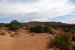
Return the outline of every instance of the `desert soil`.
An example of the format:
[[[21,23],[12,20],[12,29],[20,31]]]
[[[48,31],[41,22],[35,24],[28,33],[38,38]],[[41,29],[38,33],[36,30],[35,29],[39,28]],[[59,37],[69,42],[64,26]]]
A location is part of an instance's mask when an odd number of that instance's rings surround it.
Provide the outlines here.
[[[42,34],[41,32],[40,34],[36,34],[33,36],[30,35],[32,34],[29,34],[26,32],[19,31],[18,34],[19,32],[18,36],[14,37],[10,37],[10,34],[6,31],[5,30],[6,35],[0,35],[0,50],[54,50],[52,49],[48,49],[46,48],[47,44],[48,41],[50,36],[52,35],[44,33]]]

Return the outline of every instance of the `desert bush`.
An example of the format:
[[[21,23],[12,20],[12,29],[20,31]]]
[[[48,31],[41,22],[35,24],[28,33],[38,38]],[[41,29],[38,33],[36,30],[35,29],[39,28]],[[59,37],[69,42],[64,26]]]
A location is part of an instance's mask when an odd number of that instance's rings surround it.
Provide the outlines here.
[[[0,35],[5,35],[5,33],[1,32]]]
[[[0,23],[0,29],[2,29],[6,27],[4,23]]]
[[[73,46],[73,50],[75,50],[75,46]]]
[[[55,38],[49,41],[48,44],[49,47],[59,48],[61,50],[72,50],[72,45],[70,40],[70,36],[68,34],[64,34],[62,35],[56,35]]]
[[[12,30],[17,30],[21,27],[21,23],[15,20],[11,21],[11,23],[9,25],[9,29]]]
[[[35,26],[37,27],[32,27],[30,28],[30,32],[41,33],[43,32],[43,28],[40,26]]]
[[[44,31],[44,33],[47,33],[52,29],[51,26],[47,25],[44,25],[44,29],[43,27]]]
[[[72,37],[72,41],[75,41],[75,34],[73,34]]]
[[[71,30],[71,28],[63,28],[63,31],[68,32],[72,31]]]
[[[37,25],[39,26],[31,27],[29,28],[30,32],[41,33],[45,33],[49,32],[50,28],[51,30],[50,26],[46,25],[40,26],[42,25]]]

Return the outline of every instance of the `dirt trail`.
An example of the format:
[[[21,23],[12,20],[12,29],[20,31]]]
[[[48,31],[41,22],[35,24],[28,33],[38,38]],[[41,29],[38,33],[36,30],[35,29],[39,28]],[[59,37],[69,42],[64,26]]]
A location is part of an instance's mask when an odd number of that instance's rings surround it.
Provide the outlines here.
[[[40,34],[35,34],[34,36],[31,36],[31,34],[23,33],[20,32],[20,34],[19,37],[10,37],[10,35],[7,32],[6,35],[3,36],[2,35],[0,35],[0,50],[48,50],[46,47],[47,45],[48,38],[50,35],[44,33],[44,34],[41,34],[41,33]],[[49,50],[50,50],[50,49]]]

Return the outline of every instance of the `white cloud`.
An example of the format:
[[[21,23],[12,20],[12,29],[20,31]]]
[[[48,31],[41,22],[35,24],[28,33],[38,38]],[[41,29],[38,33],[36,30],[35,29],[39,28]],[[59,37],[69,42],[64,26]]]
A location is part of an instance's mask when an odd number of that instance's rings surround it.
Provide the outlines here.
[[[64,15],[67,15],[70,14],[70,13],[75,12],[75,5],[70,2],[68,2],[68,0],[39,0],[34,2],[34,1],[32,3],[28,3],[28,2],[26,3],[27,0],[25,0],[25,2],[24,3],[10,3],[10,2],[8,2],[8,0],[2,0],[2,2],[0,3],[0,14],[4,15],[4,16],[9,16],[13,18],[19,20],[23,22],[23,21],[30,21],[30,18],[31,18],[31,20],[37,20],[37,21],[48,21],[48,18],[53,18],[58,16],[64,16]],[[30,14],[34,13],[33,15]],[[12,16],[15,16],[15,17],[12,17]],[[27,19],[27,20],[24,20],[24,19]],[[17,2],[18,0],[15,1]],[[30,0],[29,1],[31,2]],[[21,1],[19,0],[21,2]],[[27,14],[29,14],[27,15]],[[21,15],[19,16],[19,15]],[[20,17],[20,16],[22,16]],[[37,17],[39,17],[37,18]],[[23,0],[22,0],[23,1]],[[34,12],[35,12],[35,13]],[[29,16],[28,16],[29,15]],[[19,17],[19,18],[18,17]],[[23,19],[23,20],[22,19]],[[29,19],[29,20],[28,20]]]
[[[69,18],[65,20],[62,21],[62,22],[71,24],[75,23],[75,17],[71,18]]]

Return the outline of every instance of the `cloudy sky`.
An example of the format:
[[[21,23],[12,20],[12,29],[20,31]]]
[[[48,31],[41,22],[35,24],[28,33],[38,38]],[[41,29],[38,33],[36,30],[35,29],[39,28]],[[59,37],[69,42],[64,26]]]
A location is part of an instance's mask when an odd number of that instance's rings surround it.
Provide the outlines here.
[[[36,21],[44,21],[42,22],[47,21],[53,21],[57,22],[70,23],[75,23],[75,0],[0,0],[0,23],[4,22],[5,23],[9,22],[13,20],[17,20],[21,22]]]

